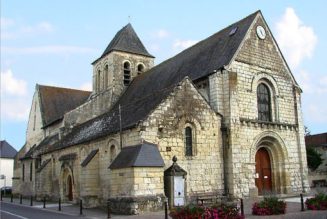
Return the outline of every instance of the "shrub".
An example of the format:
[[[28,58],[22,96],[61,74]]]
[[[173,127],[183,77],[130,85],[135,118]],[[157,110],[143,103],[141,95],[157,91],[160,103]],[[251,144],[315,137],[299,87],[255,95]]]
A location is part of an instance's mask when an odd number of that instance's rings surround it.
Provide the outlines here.
[[[217,211],[218,215],[218,218],[221,219],[242,219],[244,218],[239,212],[240,209],[234,204],[229,205],[223,204],[222,205],[217,207],[212,207]]]
[[[255,215],[274,215],[285,214],[286,208],[286,202],[280,200],[279,201],[277,197],[265,197],[264,200],[258,203],[254,203],[253,207],[252,208],[252,214]]]
[[[320,193],[316,195],[315,196],[315,197],[307,199],[305,202],[307,209],[312,210],[327,210],[327,194]]]
[[[169,215],[174,219],[241,219],[245,218],[243,217],[239,214],[239,208],[238,208],[234,205],[226,205],[207,207],[201,206],[189,205],[184,207],[180,207],[172,209]]]

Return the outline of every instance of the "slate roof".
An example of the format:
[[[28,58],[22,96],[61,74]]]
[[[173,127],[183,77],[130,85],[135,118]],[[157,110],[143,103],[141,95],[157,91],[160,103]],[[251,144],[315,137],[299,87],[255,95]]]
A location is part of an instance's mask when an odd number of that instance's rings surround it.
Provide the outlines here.
[[[14,158],[16,156],[17,152],[6,140],[2,140],[1,142],[0,140],[0,158]]]
[[[39,94],[40,102],[41,112],[43,123],[43,128],[63,118],[65,113],[74,109],[85,102],[88,98],[91,93],[92,92],[79,90],[64,88],[48,86],[41,85],[37,85],[39,90]]]
[[[81,164],[82,167],[88,166],[86,165],[92,160],[94,156],[98,153],[99,149],[94,149],[96,150],[92,150],[84,160]]]
[[[78,126],[73,128],[72,132],[67,135],[59,144],[55,145],[52,149],[53,150],[93,140],[119,131],[119,119],[118,106],[121,105],[122,109],[122,128],[127,129],[137,125],[139,121],[145,119],[148,114],[172,92],[173,88],[187,76],[194,81],[205,77],[211,74],[229,64],[244,38],[250,26],[260,11],[258,11],[245,18],[225,28],[204,40],[185,50],[173,57],[154,67],[148,71],[135,78],[125,92],[120,98],[110,112],[104,114]],[[237,31],[232,35],[229,33],[237,26]]]
[[[137,35],[133,28],[131,24],[130,23],[125,26],[119,31],[117,32],[115,36],[109,44],[99,59],[95,60],[92,64],[96,62],[98,60],[112,51],[120,51],[132,53],[154,58],[154,56],[149,53]]]
[[[45,160],[37,170],[37,172],[41,172],[44,167],[51,161],[50,157],[49,159]]]
[[[48,149],[49,148],[59,140],[59,134],[54,134],[56,135],[48,136],[39,143],[39,144],[32,147],[30,149],[24,156],[20,158],[21,160],[25,159],[29,159],[33,157],[34,153],[34,152],[41,153],[43,152],[41,151],[47,151]]]
[[[146,142],[143,143],[138,145],[132,146],[128,146],[123,148],[109,167],[111,169],[115,169],[133,167],[162,167],[164,166],[164,162],[162,158],[158,149],[157,145],[156,145]]]

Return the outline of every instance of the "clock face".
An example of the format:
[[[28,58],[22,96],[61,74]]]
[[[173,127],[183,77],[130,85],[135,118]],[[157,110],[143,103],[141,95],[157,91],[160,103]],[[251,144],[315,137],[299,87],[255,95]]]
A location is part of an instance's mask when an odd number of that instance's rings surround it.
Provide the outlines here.
[[[266,35],[265,29],[261,26],[257,26],[256,30],[257,34],[260,39],[265,39]]]

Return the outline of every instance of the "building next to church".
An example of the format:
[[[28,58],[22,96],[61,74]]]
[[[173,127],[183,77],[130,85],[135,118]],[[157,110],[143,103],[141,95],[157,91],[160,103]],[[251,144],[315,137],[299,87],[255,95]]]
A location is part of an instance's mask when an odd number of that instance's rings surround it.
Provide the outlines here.
[[[12,182],[14,165],[14,159],[17,153],[16,149],[5,140],[1,140],[0,143],[0,188],[5,187],[10,187],[12,186]]]
[[[182,205],[193,201],[197,194],[216,193],[231,197],[248,197],[262,195],[266,193],[296,194],[308,191],[308,178],[301,105],[301,90],[290,70],[261,12],[258,11],[225,28],[154,67],[154,57],[146,49],[130,24],[126,25],[117,33],[99,58],[93,62],[93,89],[91,93],[76,90],[37,85],[32,104],[28,125],[26,143],[20,151],[16,161],[15,170],[14,192],[24,194],[76,202],[81,199],[86,207],[103,206],[110,200],[114,211],[134,214],[139,212],[162,209],[165,196],[169,197],[171,205]]]
[[[326,133],[322,133],[310,135],[306,135],[305,138],[305,142],[307,149],[312,149],[316,151],[320,156],[321,160],[321,164],[315,169],[313,170],[309,168],[308,167],[309,173],[308,175],[310,187],[325,186],[326,188],[327,184],[327,131]],[[316,158],[312,158],[310,159],[314,159]],[[308,155],[309,157],[309,152]]]

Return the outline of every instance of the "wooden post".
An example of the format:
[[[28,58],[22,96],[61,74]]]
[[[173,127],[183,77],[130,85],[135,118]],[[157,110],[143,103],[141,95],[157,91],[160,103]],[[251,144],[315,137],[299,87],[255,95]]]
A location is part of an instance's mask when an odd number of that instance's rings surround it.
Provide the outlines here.
[[[61,198],[59,198],[59,202],[58,205],[59,203],[58,207],[58,211],[61,211]]]
[[[165,208],[165,219],[168,219],[168,202],[166,197],[164,202]]]
[[[46,208],[46,197],[44,197],[43,200],[43,208]]]
[[[241,199],[241,207],[240,205],[241,209],[241,216],[244,216],[244,205],[242,197]]]
[[[80,198],[80,215],[83,215],[83,211],[82,200]]]
[[[107,217],[108,219],[111,218],[111,211],[110,206],[110,202],[108,199],[107,204]]]

